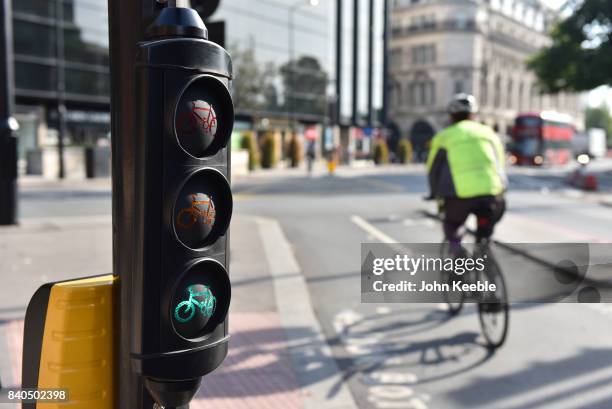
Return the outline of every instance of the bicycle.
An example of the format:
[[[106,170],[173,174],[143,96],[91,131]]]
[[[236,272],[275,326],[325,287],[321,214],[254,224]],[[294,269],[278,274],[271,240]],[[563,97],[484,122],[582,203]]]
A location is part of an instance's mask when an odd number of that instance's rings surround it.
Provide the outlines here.
[[[216,114],[212,106],[206,102],[197,100],[199,101],[191,101],[192,106],[191,110],[181,114],[179,121],[179,127],[181,131],[189,135],[194,134],[198,127],[200,125],[207,136],[213,136],[216,134],[217,126],[217,119]]]
[[[187,290],[190,298],[179,303],[175,309],[175,319],[182,323],[186,323],[190,321],[194,318],[196,312],[196,308],[198,308],[203,316],[208,318],[212,317],[216,308],[216,298],[212,293],[208,286],[194,285],[190,285]],[[203,287],[203,290],[197,290],[196,287]],[[196,297],[204,299],[202,301],[198,301]]]
[[[191,207],[181,209],[176,220],[178,227],[185,229],[190,229],[195,225],[200,218],[202,218],[205,225],[211,226],[215,223],[216,212],[212,198],[202,194],[200,194],[208,199],[198,200],[199,194],[193,194],[192,197]],[[202,206],[207,210],[200,210]]]
[[[451,291],[444,291],[444,297],[450,315],[455,316],[461,311],[466,300],[474,299],[477,303],[480,326],[488,347],[492,349],[497,349],[503,345],[507,337],[509,321],[509,308],[507,288],[503,274],[491,248],[490,239],[478,239],[474,246],[474,250],[471,255],[463,246],[454,251],[445,237],[441,245],[440,254],[441,259],[454,258],[462,258],[483,259],[484,269],[480,270],[475,270],[459,275],[452,271],[441,270],[440,279],[442,283],[448,284],[448,288],[453,288],[453,284],[457,282],[461,285],[488,281],[496,286],[495,292],[489,291],[482,293],[475,291],[466,291],[462,290],[458,293]],[[438,209],[438,218],[444,220],[444,202],[437,199]],[[426,198],[426,200],[433,200],[433,198]]]

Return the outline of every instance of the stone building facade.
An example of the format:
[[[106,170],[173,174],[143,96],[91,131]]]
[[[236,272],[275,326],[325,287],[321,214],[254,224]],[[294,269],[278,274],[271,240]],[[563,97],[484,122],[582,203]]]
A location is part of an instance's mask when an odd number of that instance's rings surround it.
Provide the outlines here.
[[[546,8],[537,0],[394,0],[391,21],[392,33],[390,45],[391,60],[390,65],[390,114],[401,136],[411,138],[418,150],[433,134],[449,124],[445,108],[453,94],[465,91],[476,96],[481,106],[479,120],[493,127],[502,135],[508,134],[518,113],[551,110],[570,115],[579,130],[584,126],[581,94],[542,95],[537,86],[534,74],[526,69],[526,60],[541,48],[551,43],[548,33],[557,16],[554,11]]]

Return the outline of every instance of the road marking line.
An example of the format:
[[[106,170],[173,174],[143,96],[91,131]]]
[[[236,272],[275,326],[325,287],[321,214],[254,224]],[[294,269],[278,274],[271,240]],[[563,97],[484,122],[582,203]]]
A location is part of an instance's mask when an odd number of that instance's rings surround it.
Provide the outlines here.
[[[389,334],[384,331],[373,333],[367,331],[371,326],[370,317],[365,317],[353,310],[344,310],[335,315],[333,323],[337,334],[345,351],[350,355],[354,365],[358,368],[367,368],[375,364],[378,369],[372,372],[362,369],[358,369],[360,383],[367,389],[367,399],[374,407],[382,409],[429,409],[425,402],[431,399],[428,396],[424,398],[414,390],[412,386],[418,384],[419,378],[413,373],[392,368],[387,366],[401,365],[405,362],[399,357],[388,357],[389,347],[384,344],[384,337]],[[398,358],[400,358],[399,362],[394,363]],[[368,335],[364,336],[364,329]],[[351,333],[352,329],[357,333]]]
[[[391,308],[387,307],[378,307],[376,310],[377,314],[384,315],[390,314],[392,312]]]
[[[253,217],[258,225],[270,274],[274,278],[273,283],[278,312],[289,343],[289,352],[297,378],[304,395],[304,409],[318,409],[324,407],[330,407],[348,409],[358,409],[353,396],[337,365],[330,346],[327,342],[313,308],[308,288],[290,244],[283,232],[279,222],[273,219]],[[304,330],[309,332],[309,336],[304,337]],[[315,372],[314,367],[318,368]]]
[[[353,215],[350,219],[352,222],[361,228],[369,234],[378,240],[384,243],[396,244],[399,242],[392,238],[357,215]]]

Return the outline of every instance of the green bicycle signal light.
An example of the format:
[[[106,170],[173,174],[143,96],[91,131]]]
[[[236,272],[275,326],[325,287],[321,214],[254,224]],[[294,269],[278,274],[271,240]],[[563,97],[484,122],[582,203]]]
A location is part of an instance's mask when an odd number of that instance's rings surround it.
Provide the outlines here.
[[[174,316],[176,320],[182,323],[186,323],[192,320],[196,315],[197,310],[204,318],[210,318],[214,313],[216,305],[216,299],[208,287],[204,285],[192,285],[188,287],[186,292],[189,294],[189,298],[179,303],[175,309]]]
[[[177,284],[174,288],[170,311],[174,330],[183,338],[189,340],[205,339],[211,335],[211,330],[226,319],[231,295],[231,285],[225,268],[218,262],[212,259],[204,259],[190,266],[184,273],[180,275]]]

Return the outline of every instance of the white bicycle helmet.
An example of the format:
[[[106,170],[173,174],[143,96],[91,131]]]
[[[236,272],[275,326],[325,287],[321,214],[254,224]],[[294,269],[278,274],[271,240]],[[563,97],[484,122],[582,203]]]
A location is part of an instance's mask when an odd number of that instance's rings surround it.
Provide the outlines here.
[[[449,114],[470,113],[474,114],[478,112],[479,107],[476,99],[473,95],[461,93],[454,95],[452,99],[448,105],[447,110]]]

